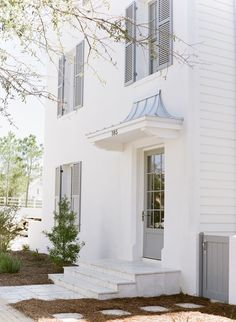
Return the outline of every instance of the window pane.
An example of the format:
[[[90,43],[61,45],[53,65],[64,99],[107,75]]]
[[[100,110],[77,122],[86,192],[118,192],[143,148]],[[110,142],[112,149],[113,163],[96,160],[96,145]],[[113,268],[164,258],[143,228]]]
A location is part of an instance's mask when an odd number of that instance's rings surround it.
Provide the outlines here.
[[[160,197],[161,201],[161,209],[165,210],[164,209],[164,191],[162,191],[161,194],[161,199]]]
[[[154,214],[154,228],[157,228],[155,229],[159,228],[161,221],[161,215],[159,211],[155,211]]]
[[[162,155],[158,154],[160,155],[155,155],[155,158],[154,163],[155,161],[154,165],[154,169],[156,173],[157,172],[159,173],[161,171],[162,163]]]
[[[147,193],[147,209],[153,209],[154,204],[153,203],[153,193],[152,192],[150,193],[151,192]]]
[[[153,181],[154,177],[153,174],[148,174],[147,177],[147,190],[149,191],[153,191]]]
[[[160,209],[161,207],[161,193],[159,192],[155,192],[154,195],[154,209]]]
[[[164,211],[161,211],[161,227],[160,228],[164,229]]]
[[[158,191],[162,189],[161,181],[161,177],[160,175],[156,175],[155,173],[154,178],[154,184],[153,189],[154,191]]]
[[[153,212],[151,211],[147,211],[147,228],[153,228]]]

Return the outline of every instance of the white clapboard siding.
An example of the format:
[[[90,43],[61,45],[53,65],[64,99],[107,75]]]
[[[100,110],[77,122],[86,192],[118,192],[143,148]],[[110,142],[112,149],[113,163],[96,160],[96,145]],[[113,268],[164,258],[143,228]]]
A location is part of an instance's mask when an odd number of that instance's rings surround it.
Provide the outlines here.
[[[236,54],[235,31],[234,0],[214,1],[216,0],[198,0],[199,34],[199,51],[201,62],[199,80],[200,95],[199,100],[200,124],[200,231],[206,231],[231,232],[236,230]]]

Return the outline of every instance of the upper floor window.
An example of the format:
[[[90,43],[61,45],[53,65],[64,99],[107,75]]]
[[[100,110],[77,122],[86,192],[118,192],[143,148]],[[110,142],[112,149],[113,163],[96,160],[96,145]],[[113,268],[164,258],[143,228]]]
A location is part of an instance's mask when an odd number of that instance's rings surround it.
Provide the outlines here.
[[[84,41],[80,42],[74,50],[67,54],[62,56],[59,60],[58,77],[58,98],[57,115],[61,116],[70,112],[78,108],[83,106],[84,86]]]
[[[173,45],[172,26],[172,0],[154,0],[149,2],[146,8],[148,15],[148,26],[147,30],[148,44],[148,63],[146,67],[146,75],[154,73],[172,64],[172,49]],[[125,49],[125,85],[128,85],[136,81],[136,75],[137,65],[139,62],[136,58],[137,47],[136,34],[136,30],[139,23],[136,18],[136,11],[137,9],[136,2],[132,2],[130,6],[126,10],[126,23],[127,37]]]

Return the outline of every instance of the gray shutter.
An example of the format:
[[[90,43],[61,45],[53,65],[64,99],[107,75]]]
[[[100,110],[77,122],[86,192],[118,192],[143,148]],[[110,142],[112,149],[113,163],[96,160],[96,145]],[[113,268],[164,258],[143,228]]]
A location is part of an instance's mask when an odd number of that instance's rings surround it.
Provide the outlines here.
[[[64,55],[59,59],[58,74],[58,97],[57,114],[58,116],[62,116],[63,114],[64,95],[64,91],[65,75],[65,57]]]
[[[149,3],[149,31],[150,53],[150,72],[151,74],[159,70],[168,66],[172,61],[172,0],[159,0]]]
[[[135,82],[136,76],[136,46],[135,42],[136,32],[136,2],[133,2],[126,10],[126,27],[127,37],[125,45],[125,85],[128,85],[134,82]]]
[[[57,167],[55,171],[55,203],[54,208],[56,212],[59,210],[59,204],[61,197],[61,167]]]
[[[157,32],[158,28],[157,17],[157,2],[156,0],[149,3],[149,42],[150,62],[150,74],[151,74],[157,71],[158,65],[158,47]]]
[[[73,74],[74,60],[74,56],[70,54],[67,54],[66,57],[65,66],[64,79],[64,114],[68,113],[73,110],[73,98],[71,99],[72,94],[73,96]]]
[[[167,65],[171,62],[172,52],[171,54],[172,48],[172,22],[171,15],[172,17],[171,10],[172,12],[171,4],[171,0],[159,0],[158,16],[159,24],[159,67],[160,69],[169,66]]]
[[[80,162],[73,165],[71,169],[71,209],[75,212],[77,216],[77,220],[76,220],[79,226],[80,226],[81,220],[81,210],[80,212],[81,206],[81,177],[82,163]]]
[[[84,84],[84,41],[83,41],[76,46],[76,50],[74,66],[74,109],[76,109],[83,106]]]

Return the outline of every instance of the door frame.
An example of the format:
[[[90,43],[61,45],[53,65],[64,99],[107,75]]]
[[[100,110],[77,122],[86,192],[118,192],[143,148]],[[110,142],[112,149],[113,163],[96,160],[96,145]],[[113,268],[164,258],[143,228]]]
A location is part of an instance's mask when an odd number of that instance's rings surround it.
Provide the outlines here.
[[[164,144],[160,144],[160,145],[153,147],[143,149],[142,157],[142,161],[140,165],[141,167],[142,165],[142,174],[143,180],[141,181],[143,185],[141,189],[142,189],[142,198],[143,202],[142,203],[143,207],[142,211],[145,211],[147,206],[146,194],[147,188],[147,180],[146,176],[147,168],[147,158],[148,156],[160,153],[164,153],[165,156],[165,149]],[[145,237],[144,231],[145,229],[145,220],[141,219],[142,221],[142,258],[146,260],[161,261],[162,259],[163,258],[158,259],[145,257],[144,255]],[[164,228],[163,230],[163,240],[164,238]],[[165,206],[164,208],[164,217],[165,215]],[[164,190],[165,192],[166,190],[166,186]]]

